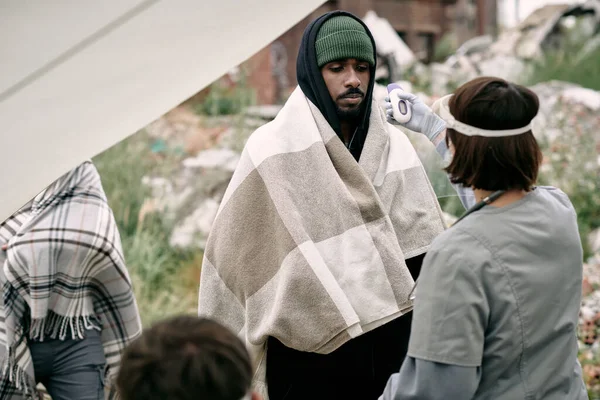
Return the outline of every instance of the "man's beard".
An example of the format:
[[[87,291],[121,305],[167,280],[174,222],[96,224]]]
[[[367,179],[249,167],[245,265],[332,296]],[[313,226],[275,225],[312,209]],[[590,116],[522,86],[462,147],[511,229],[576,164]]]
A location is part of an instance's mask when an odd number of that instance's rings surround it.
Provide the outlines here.
[[[364,107],[365,99],[364,92],[357,88],[353,88],[355,89],[350,89],[337,98],[340,99],[353,94],[358,94],[362,95],[362,102],[355,107],[351,108],[342,108],[336,105],[336,109],[338,117],[341,121],[348,122],[356,122],[359,118]]]
[[[356,122],[359,118],[363,108],[363,104],[361,102],[361,104],[354,108],[350,109],[343,109],[339,107],[335,107],[337,108],[337,113],[338,117],[341,121],[350,122]]]

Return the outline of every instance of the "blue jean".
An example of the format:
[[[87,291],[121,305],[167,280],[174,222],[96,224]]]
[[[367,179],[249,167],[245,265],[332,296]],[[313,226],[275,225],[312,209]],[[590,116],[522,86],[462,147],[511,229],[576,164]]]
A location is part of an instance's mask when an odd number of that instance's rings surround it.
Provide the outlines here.
[[[63,341],[56,339],[44,340],[43,342],[29,341],[29,348],[32,356],[36,382],[43,384],[53,400],[104,400],[104,373],[106,362],[100,334],[97,330],[90,330],[85,332],[85,338],[80,340],[67,339]]]

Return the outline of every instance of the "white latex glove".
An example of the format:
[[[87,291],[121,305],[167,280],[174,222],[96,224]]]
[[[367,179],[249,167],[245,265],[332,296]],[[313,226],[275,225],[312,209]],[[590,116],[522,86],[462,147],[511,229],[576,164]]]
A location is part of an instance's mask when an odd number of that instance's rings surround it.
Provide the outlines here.
[[[394,119],[392,109],[392,105],[388,95],[385,99],[385,105],[388,122],[397,125],[403,126],[410,130],[424,134],[431,142],[435,142],[440,133],[444,131],[446,127],[445,122],[438,116],[424,103],[414,94],[406,92],[401,92],[398,97],[410,103],[412,108],[412,117],[407,123],[401,123]]]

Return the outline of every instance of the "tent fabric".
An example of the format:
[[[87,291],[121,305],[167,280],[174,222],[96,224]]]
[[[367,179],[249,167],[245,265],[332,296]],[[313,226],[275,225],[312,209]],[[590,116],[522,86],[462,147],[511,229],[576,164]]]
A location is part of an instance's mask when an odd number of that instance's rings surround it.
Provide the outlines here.
[[[276,0],[221,0],[217,2],[200,2],[192,0],[123,0],[111,2],[82,2],[74,0],[51,2],[40,0],[3,0],[0,4],[0,53],[4,57],[0,67],[0,128],[3,152],[0,161],[3,189],[0,199],[0,220],[4,220],[56,179],[79,164],[126,138],[208,85],[233,67],[241,63],[297,23],[325,1],[319,0],[304,0],[300,2],[283,2]]]

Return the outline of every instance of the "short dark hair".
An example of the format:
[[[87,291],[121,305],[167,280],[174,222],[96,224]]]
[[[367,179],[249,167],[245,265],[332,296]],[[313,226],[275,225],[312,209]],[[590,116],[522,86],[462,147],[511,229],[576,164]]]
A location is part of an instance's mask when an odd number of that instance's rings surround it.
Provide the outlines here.
[[[200,399],[223,400],[240,400],[251,391],[252,369],[249,354],[243,343],[234,333],[212,320],[183,315],[175,317],[156,323],[128,346],[123,355],[116,384],[122,400],[155,400],[162,399],[192,400]]]
[[[451,141],[454,148],[454,155],[450,164],[445,170],[449,173],[451,181],[466,186],[489,191],[517,189],[529,191],[536,182],[543,155],[536,140],[531,131],[519,135],[494,138],[464,135],[452,129],[448,129],[446,139]],[[450,111],[456,120],[481,129],[500,130],[521,128],[530,123],[539,111],[539,101],[537,95],[526,87],[508,82],[503,79],[492,77],[481,77],[468,82],[457,89],[448,104]]]

